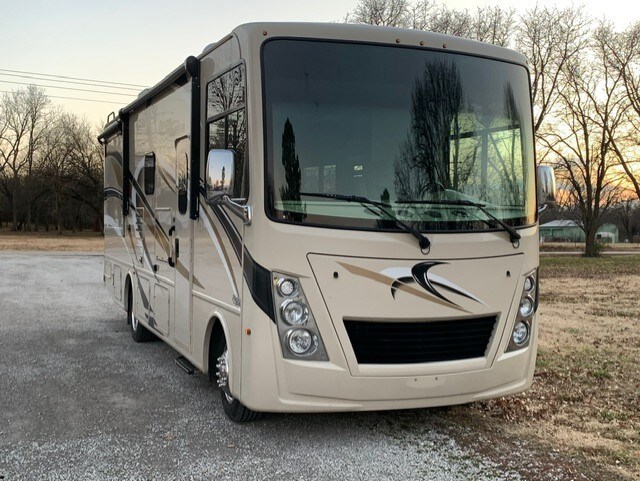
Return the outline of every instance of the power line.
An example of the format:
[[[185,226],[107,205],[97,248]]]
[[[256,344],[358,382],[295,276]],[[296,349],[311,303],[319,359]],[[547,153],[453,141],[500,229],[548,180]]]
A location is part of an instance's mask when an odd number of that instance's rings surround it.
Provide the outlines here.
[[[124,96],[132,97],[136,97],[136,94],[130,94],[124,93],[103,91],[87,89],[83,89],[68,87],[44,85],[25,82],[21,82],[0,80],[0,83],[6,83],[24,85],[34,85],[39,87],[59,89],[76,91],[106,94]]]
[[[126,86],[147,88],[148,86],[136,84],[107,81],[93,79],[81,78],[59,75],[50,74],[24,71],[5,69],[0,69],[0,71],[5,72],[19,73],[23,74],[36,75],[65,79],[86,81],[103,83],[117,85],[121,85]]]
[[[117,105],[122,105],[122,103],[110,101],[94,99],[77,98],[73,97],[57,96],[52,96],[48,95],[46,96],[50,98],[61,99],[77,100],[82,101],[95,102],[112,104]],[[0,90],[0,93],[12,93],[12,91]]]
[[[6,76],[24,78],[29,79],[70,84],[84,85],[105,88],[139,91],[139,88],[131,87],[126,87],[112,86],[100,83],[95,83],[81,82],[66,80],[59,80],[51,78],[42,78],[33,76],[17,74],[5,73],[0,73],[0,76]]]

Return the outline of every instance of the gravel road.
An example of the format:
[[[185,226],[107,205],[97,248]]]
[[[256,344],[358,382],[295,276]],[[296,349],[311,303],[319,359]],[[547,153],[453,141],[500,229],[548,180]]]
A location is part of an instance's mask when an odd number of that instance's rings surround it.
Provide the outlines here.
[[[317,415],[270,415],[255,424],[237,425],[227,420],[219,403],[219,394],[202,374],[188,376],[174,363],[177,353],[160,341],[136,345],[130,337],[124,313],[111,299],[102,284],[102,257],[81,255],[34,255],[27,253],[0,253],[0,480],[184,480],[188,479],[245,480],[517,480],[521,478],[459,445],[436,426],[437,409],[372,413]]]

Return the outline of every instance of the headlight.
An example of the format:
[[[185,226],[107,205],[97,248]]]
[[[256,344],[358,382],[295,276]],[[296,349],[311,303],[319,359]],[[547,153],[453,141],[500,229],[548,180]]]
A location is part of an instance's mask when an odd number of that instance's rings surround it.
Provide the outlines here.
[[[525,292],[530,293],[532,292],[535,287],[535,278],[530,275],[525,278],[524,287]]]
[[[520,316],[524,318],[529,317],[532,313],[533,315],[534,307],[534,303],[532,299],[528,297],[524,297],[520,302],[519,311]]]
[[[516,345],[521,346],[525,344],[529,339],[529,328],[527,324],[522,321],[518,321],[515,326],[513,331],[512,340]]]
[[[317,349],[318,343],[317,336],[305,329],[292,329],[287,334],[287,341],[289,349],[295,354],[302,355],[310,355]]]
[[[531,339],[534,319],[533,316],[537,308],[538,290],[538,272],[537,269],[526,274],[523,281],[520,301],[513,325],[509,342],[506,352],[522,349],[528,346]]]
[[[291,325],[303,325],[308,321],[309,313],[307,306],[300,302],[292,299],[286,299],[281,306],[281,314],[284,321]]]
[[[289,359],[324,361],[328,361],[329,359],[313,314],[298,278],[288,275],[272,272],[272,278],[275,289],[273,289],[274,305],[280,307],[276,316],[276,320],[283,357]]]

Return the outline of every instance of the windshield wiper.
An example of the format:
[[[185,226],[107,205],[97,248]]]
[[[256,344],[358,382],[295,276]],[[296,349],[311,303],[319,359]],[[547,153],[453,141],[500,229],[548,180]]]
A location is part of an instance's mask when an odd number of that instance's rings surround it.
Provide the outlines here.
[[[438,205],[444,205],[465,206],[474,207],[478,209],[503,228],[509,235],[511,243],[515,244],[519,243],[521,236],[512,226],[510,226],[495,216],[486,209],[484,204],[482,204],[466,200],[422,200],[398,201],[399,204],[415,204]],[[480,220],[490,224],[489,222],[479,219]]]
[[[376,201],[363,196],[322,193],[300,192],[299,195],[313,197],[334,199],[349,202],[354,202],[366,205],[372,205],[376,207],[398,226],[403,230],[412,235],[418,240],[421,250],[426,250],[430,248],[431,243],[427,237],[419,231],[404,222],[386,209],[385,207],[389,207],[391,205]],[[372,209],[371,211],[375,213]]]

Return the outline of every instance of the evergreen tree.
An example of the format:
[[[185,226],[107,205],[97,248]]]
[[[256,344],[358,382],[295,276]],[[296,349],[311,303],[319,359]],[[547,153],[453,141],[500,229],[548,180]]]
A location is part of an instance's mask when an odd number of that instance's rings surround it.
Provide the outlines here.
[[[292,125],[289,118],[286,119],[282,136],[282,163],[285,173],[286,186],[280,188],[280,196],[283,201],[298,201],[299,203],[301,212],[292,214],[293,220],[300,221],[305,217],[305,207],[300,203],[301,175],[300,162],[295,150],[295,136]]]

